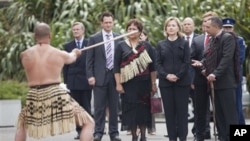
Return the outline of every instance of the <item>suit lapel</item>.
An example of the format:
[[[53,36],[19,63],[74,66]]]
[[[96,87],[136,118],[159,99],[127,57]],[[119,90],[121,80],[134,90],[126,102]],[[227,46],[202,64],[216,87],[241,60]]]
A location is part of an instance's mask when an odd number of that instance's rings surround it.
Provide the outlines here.
[[[70,48],[71,51],[76,48],[77,48],[77,46],[75,41],[74,39],[71,43]],[[72,64],[76,64],[74,65],[78,64],[80,59],[78,57],[75,62]]]
[[[84,38],[82,45],[82,49],[83,48],[87,46],[87,40]]]
[[[70,50],[71,52],[74,48],[78,48],[77,47],[75,40],[73,40],[70,44]]]
[[[104,42],[103,36],[102,32],[99,32],[97,39],[97,42],[96,43]],[[101,45],[101,47],[102,45],[101,50],[103,54],[105,58],[106,57],[105,50],[105,45],[103,45],[105,44]]]
[[[114,41],[114,48],[116,48],[119,42],[125,39],[123,38],[121,38]],[[115,33],[113,33],[113,37],[115,38],[116,37],[120,35],[116,33]]]

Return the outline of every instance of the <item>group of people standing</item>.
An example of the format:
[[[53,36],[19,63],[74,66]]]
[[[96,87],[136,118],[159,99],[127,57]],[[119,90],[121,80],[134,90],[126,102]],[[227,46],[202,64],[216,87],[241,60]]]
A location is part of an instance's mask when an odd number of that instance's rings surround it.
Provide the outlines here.
[[[103,12],[100,21],[102,29],[98,32],[90,36],[88,40],[84,37],[85,29],[83,23],[77,22],[72,25],[72,31],[75,39],[64,45],[65,52],[50,46],[50,30],[47,24],[41,23],[35,27],[35,37],[37,44],[23,52],[21,58],[27,77],[30,89],[26,105],[19,117],[19,124],[15,140],[25,140],[27,131],[31,137],[39,138],[66,132],[76,127],[71,124],[76,121],[78,135],[76,139],[83,141],[101,141],[104,134],[106,111],[108,106],[108,132],[111,141],[122,141],[119,136],[118,125],[119,98],[121,100],[121,109],[122,113],[121,124],[121,131],[130,130],[132,134],[132,141],[146,141],[146,128],[153,129],[152,120],[153,116],[150,111],[150,99],[157,91],[156,79],[159,78],[159,86],[164,108],[168,136],[170,141],[186,141],[188,132],[188,104],[189,94],[194,98],[195,119],[193,131],[196,140],[203,141],[207,130],[210,131],[208,119],[210,83],[214,84],[216,115],[218,134],[221,141],[229,141],[229,124],[239,124],[235,100],[235,91],[237,83],[235,67],[238,62],[234,60],[237,49],[237,41],[233,35],[222,30],[223,21],[212,12],[204,13],[202,26],[204,33],[200,35],[194,34],[194,23],[192,18],[186,18],[183,25],[177,17],[169,17],[165,22],[163,27],[165,38],[157,43],[156,49],[147,41],[142,41],[143,23],[137,19],[130,19],[125,28],[127,32],[138,31],[129,35],[125,39],[111,40],[120,34],[111,31],[115,21],[111,12]],[[64,81],[70,91],[70,95],[64,90],[59,87],[61,70],[63,70]],[[81,53],[81,48],[99,43],[105,41],[105,43]],[[90,103],[93,89],[94,113],[92,119]],[[32,130],[41,127],[45,130],[37,135],[38,130]],[[209,36],[208,44],[205,43],[205,36]],[[186,28],[186,32],[182,33],[182,27]],[[138,127],[140,131],[140,138],[137,132]],[[42,124],[35,124],[38,120]]]

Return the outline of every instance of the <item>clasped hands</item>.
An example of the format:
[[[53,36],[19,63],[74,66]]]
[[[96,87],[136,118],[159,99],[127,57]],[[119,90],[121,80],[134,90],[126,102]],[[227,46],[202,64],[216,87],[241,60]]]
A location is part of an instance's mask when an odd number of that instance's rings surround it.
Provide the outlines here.
[[[170,81],[171,82],[176,82],[179,78],[174,74],[168,74],[166,77],[166,79]]]

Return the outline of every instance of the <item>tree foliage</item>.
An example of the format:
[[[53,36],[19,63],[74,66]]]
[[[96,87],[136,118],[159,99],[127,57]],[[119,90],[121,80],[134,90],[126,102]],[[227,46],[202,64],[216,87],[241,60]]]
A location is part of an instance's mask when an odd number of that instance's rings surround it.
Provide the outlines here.
[[[51,44],[61,49],[63,44],[71,39],[71,26],[73,22],[78,21],[83,22],[86,28],[86,38],[100,29],[99,24],[99,16],[104,11],[111,11],[115,17],[115,26],[114,31],[124,33],[125,31],[125,25],[128,20],[135,17],[139,19],[144,23],[144,27],[149,35],[151,43],[155,46],[159,40],[163,40],[163,24],[167,17],[171,16],[175,16],[182,20],[186,17],[192,17],[196,24],[196,32],[201,34],[201,18],[204,13],[208,11],[216,11],[221,18],[230,17],[236,19],[237,23],[235,28],[237,32],[246,39],[250,39],[250,19],[246,17],[250,17],[250,1],[246,0],[205,0],[152,0],[13,0],[13,2],[7,7],[0,9],[0,57],[1,61],[0,72],[0,79],[16,79],[20,81],[24,79],[24,73],[19,58],[20,52],[31,46],[35,43],[32,37],[32,32],[35,24],[40,21],[46,22],[51,26],[53,38]],[[246,72],[250,72],[249,57],[246,61]],[[246,40],[248,45],[250,44],[250,40]],[[248,51],[246,56],[250,56],[249,51]]]

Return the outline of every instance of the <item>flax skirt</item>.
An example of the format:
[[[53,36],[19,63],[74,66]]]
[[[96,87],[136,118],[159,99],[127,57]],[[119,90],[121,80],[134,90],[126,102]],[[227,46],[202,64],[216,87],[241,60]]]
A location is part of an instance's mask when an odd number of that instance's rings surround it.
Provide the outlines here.
[[[29,136],[35,138],[43,138],[49,136],[53,136],[57,134],[61,134],[69,132],[75,129],[77,123],[80,127],[85,123],[93,120],[91,116],[72,98],[70,96],[58,83],[57,85],[51,85],[47,87],[39,89],[33,88],[30,89],[27,98],[25,107],[22,110],[19,116],[18,121],[18,128],[25,128]]]

